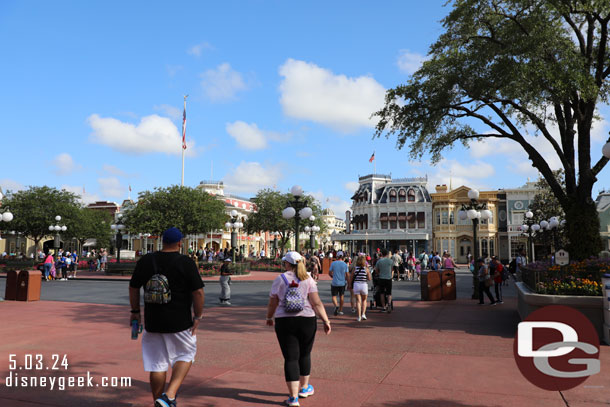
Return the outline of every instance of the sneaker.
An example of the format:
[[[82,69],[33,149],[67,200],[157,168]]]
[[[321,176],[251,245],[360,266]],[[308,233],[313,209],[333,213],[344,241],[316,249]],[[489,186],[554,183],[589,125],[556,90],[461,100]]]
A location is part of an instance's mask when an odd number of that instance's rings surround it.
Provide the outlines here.
[[[230,306],[232,305],[230,301],[225,301],[224,304]]]
[[[358,322],[361,322],[361,318],[360,315],[357,319]]]
[[[335,307],[334,311],[334,315],[337,316],[338,314],[338,307]]]
[[[351,308],[351,312],[354,313],[356,313],[356,308]]]
[[[338,314],[339,315],[344,315],[344,312],[343,311],[339,311]]]
[[[362,318],[363,320],[367,320],[367,318],[365,314],[362,314]]]
[[[496,306],[497,304],[497,302],[494,302],[489,305],[491,306]]]
[[[503,304],[503,301],[501,300],[497,303],[502,304]]]
[[[296,406],[296,407],[300,406],[298,399],[298,395],[297,397],[289,397],[286,401],[285,399],[285,404],[288,406]]]
[[[312,385],[310,384],[306,387],[302,388],[299,392],[299,397],[306,398],[306,397],[314,395],[314,389]]]
[[[176,407],[176,399],[170,400],[167,395],[164,392],[161,397],[155,400],[155,407]]]

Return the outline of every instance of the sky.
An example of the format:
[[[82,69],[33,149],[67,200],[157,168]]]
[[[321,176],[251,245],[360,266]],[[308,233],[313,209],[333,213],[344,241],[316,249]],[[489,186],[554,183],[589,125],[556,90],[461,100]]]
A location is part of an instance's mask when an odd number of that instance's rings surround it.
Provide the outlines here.
[[[396,150],[396,138],[373,138],[375,122],[370,115],[382,107],[385,90],[406,82],[426,57],[429,48],[443,31],[441,21],[450,11],[444,0],[348,1],[186,1],[177,3],[156,1],[4,1],[0,3],[0,131],[3,155],[0,159],[0,186],[4,191],[43,185],[66,189],[82,196],[85,203],[103,199],[121,203],[130,193],[134,200],[139,192],[181,183],[182,97],[188,93],[184,185],[194,187],[204,180],[224,181],[226,193],[252,198],[261,188],[276,188],[284,193],[297,184],[342,218],[360,177],[375,172],[396,178],[427,176],[431,193],[436,184],[492,189],[517,187],[539,176],[518,145],[503,141],[478,142],[467,149],[457,145],[434,167],[428,157],[414,163],[405,151]],[[600,119],[593,131],[592,159],[596,162],[609,129],[610,108],[601,105]],[[533,143],[555,167],[558,163],[546,141],[536,138]],[[609,166],[601,172],[593,193],[610,186]],[[368,163],[374,151],[376,161]]]

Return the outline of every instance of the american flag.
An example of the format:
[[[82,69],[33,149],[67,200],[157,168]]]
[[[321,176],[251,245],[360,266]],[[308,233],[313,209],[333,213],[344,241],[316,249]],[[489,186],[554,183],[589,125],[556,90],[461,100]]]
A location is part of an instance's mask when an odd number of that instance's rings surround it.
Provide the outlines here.
[[[183,112],[183,116],[182,135],[182,147],[183,149],[187,149],[186,141],[185,137],[186,123],[186,100]]]
[[[373,162],[375,159],[375,151],[370,158],[369,161],[369,162]]]

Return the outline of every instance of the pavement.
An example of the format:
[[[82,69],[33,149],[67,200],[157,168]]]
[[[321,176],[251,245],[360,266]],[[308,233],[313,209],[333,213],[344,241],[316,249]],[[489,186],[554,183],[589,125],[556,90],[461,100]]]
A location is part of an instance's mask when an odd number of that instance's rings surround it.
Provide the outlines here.
[[[529,383],[519,372],[513,357],[513,341],[519,319],[514,296],[498,306],[478,306],[475,301],[465,298],[442,302],[395,301],[395,311],[388,315],[375,310],[367,312],[368,320],[358,323],[351,313],[331,318],[333,330],[327,337],[319,326],[312,356],[312,382],[316,392],[314,396],[301,401],[301,406],[450,406],[552,406],[593,407],[610,405],[610,347],[602,346],[600,353],[602,371],[574,389],[562,392],[545,391]],[[142,369],[140,340],[130,340],[129,313],[126,306],[53,301],[22,302],[0,301],[0,405],[13,407],[36,406],[152,406],[147,374]],[[272,328],[265,326],[265,306],[208,307],[197,334],[198,350],[196,360],[179,393],[178,406],[280,406],[287,396],[283,373],[283,359]],[[7,386],[11,372],[15,383],[16,377],[55,378],[53,390],[47,378],[46,387]],[[68,377],[91,377],[92,388],[67,387]],[[132,379],[129,387],[103,387],[103,380],[122,377]],[[62,390],[57,388],[64,380],[67,386]]]

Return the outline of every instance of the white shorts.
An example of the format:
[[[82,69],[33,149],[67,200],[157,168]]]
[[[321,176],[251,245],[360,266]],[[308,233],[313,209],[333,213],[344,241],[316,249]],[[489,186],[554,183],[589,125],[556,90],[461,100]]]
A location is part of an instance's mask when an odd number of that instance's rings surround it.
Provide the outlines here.
[[[367,295],[368,293],[368,283],[364,282],[360,282],[356,281],[353,285],[353,291],[355,295]]]
[[[197,346],[196,339],[196,335],[192,336],[189,329],[175,333],[151,333],[144,330],[142,337],[142,349],[144,370],[148,372],[166,372],[171,364],[172,367],[178,361],[190,362],[195,360],[196,350]]]

